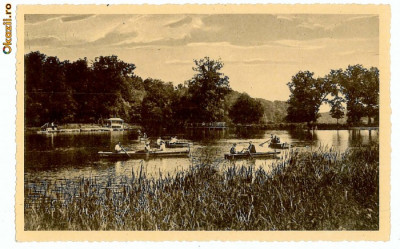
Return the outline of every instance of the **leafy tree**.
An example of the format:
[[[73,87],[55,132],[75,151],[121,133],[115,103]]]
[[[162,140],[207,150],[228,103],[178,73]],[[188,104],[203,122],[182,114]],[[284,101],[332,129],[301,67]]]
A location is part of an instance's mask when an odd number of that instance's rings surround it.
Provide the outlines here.
[[[361,99],[364,106],[365,114],[368,118],[368,124],[371,125],[371,119],[373,116],[377,122],[379,115],[379,71],[376,67],[372,67],[367,71],[365,73],[362,83],[363,87],[361,89],[362,95]]]
[[[174,88],[172,83],[165,83],[161,80],[149,79],[144,80],[144,86],[146,91],[146,95],[143,100],[142,104],[141,115],[142,119],[142,123],[146,128],[155,130],[161,128],[170,126],[172,123],[172,105],[171,105],[174,94]]]
[[[327,96],[332,93],[333,89],[332,80],[325,78],[320,78],[316,79],[313,77],[314,73],[307,71],[300,71],[294,76],[293,76],[291,81],[287,84],[291,93],[288,103],[287,115],[286,119],[290,122],[306,122],[309,127],[318,119],[319,115],[319,109],[321,104],[328,101]]]
[[[353,66],[349,65],[345,71],[337,70],[341,72],[338,78],[338,82],[340,86],[340,90],[344,96],[346,102],[348,122],[351,124],[355,124],[359,123],[362,117],[367,116],[368,118],[368,124],[371,124],[371,117],[377,118],[379,114],[379,70],[375,67],[369,68],[369,70],[358,64]]]
[[[259,123],[264,114],[264,110],[261,103],[258,101],[252,98],[248,95],[246,93],[242,93],[236,101],[232,106],[229,112],[229,116],[234,123],[249,124],[255,123]]]
[[[222,61],[218,60],[213,60],[208,57],[198,60],[193,60],[196,66],[192,68],[196,73],[188,83],[188,94],[193,107],[193,113],[196,113],[191,118],[192,121],[199,122],[208,122],[221,120],[224,116],[224,105],[223,103],[225,95],[230,92],[229,78],[220,72],[223,67]]]
[[[193,119],[193,118],[196,114],[194,111],[196,108],[191,101],[190,97],[188,93],[188,86],[187,88],[188,83],[184,83],[186,84],[179,84],[175,89],[174,93],[174,97],[171,104],[172,104],[173,110],[173,118],[174,122],[177,127],[183,127],[187,121],[189,121]]]
[[[342,104],[344,101],[342,98],[338,97],[336,98],[335,98],[329,102],[331,106],[330,112],[331,117],[337,119],[337,126],[338,124],[338,120],[344,117],[344,108]]]
[[[39,125],[45,122],[48,122],[45,117],[48,110],[45,109],[45,102],[47,102],[47,98],[44,92],[43,87],[43,66],[46,56],[38,51],[34,52],[24,55],[24,61],[25,69],[24,67],[25,79],[25,123],[28,125]]]
[[[126,100],[129,98],[129,94],[132,90],[133,86],[128,79],[134,77],[134,69],[136,68],[134,64],[126,63],[118,59],[114,54],[113,56],[101,56],[96,58],[92,66],[92,85],[91,90],[93,107],[96,117],[101,119],[110,117],[111,116],[118,116],[126,120],[130,120],[128,114],[131,107]]]
[[[49,101],[46,108],[49,110],[48,117],[48,121],[51,122],[55,121],[58,122],[73,122],[77,105],[72,95],[72,89],[70,85],[66,83],[64,66],[64,62],[62,62],[56,57],[50,56],[52,57],[47,57],[44,63],[43,68],[44,89],[47,95]]]
[[[73,97],[76,102],[77,106],[80,106],[76,110],[76,114],[74,118],[75,121],[82,122],[86,121],[88,117],[94,117],[95,113],[91,104],[90,100],[92,96],[90,93],[90,88],[92,87],[90,82],[91,70],[89,66],[86,58],[80,59],[74,62],[64,61],[65,76],[65,80],[67,84],[71,87]]]
[[[362,89],[363,85],[362,83],[366,70],[365,68],[358,64],[359,65],[349,66],[342,74],[340,82],[341,90],[345,98],[347,107],[347,121],[351,124],[355,124],[359,123],[361,119],[364,115],[364,107],[362,101]]]

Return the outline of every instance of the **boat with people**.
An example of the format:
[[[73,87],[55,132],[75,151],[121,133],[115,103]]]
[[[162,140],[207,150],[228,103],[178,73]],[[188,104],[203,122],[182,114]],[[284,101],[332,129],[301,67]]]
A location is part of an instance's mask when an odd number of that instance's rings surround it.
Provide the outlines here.
[[[290,144],[286,143],[272,143],[272,141],[269,145],[270,148],[275,149],[288,149],[290,148]]]
[[[278,154],[282,153],[280,152],[259,152],[253,153],[245,152],[243,153],[234,153],[236,154],[229,153],[224,155],[224,158],[227,159],[231,160],[238,159],[251,159],[256,158],[263,159],[272,158],[276,158]]]
[[[289,144],[285,142],[281,143],[280,138],[271,134],[271,137],[269,141],[270,141],[268,146],[273,149],[288,149],[290,148],[290,144]]]
[[[138,136],[138,141],[141,142],[145,142],[149,140],[147,139],[149,138],[145,137]]]
[[[171,143],[170,141],[166,141],[166,147],[169,148],[183,148],[188,147],[192,145],[192,143],[186,142],[179,142]]]
[[[121,151],[117,152],[113,151],[114,152],[108,151],[99,151],[98,154],[101,157],[119,159],[143,159],[156,158],[177,157],[188,157],[190,153],[189,149],[184,151],[147,151],[149,152],[143,151]]]
[[[166,148],[183,148],[188,147],[194,144],[191,143],[186,141],[179,141],[176,136],[173,137],[171,137],[169,141],[165,141]],[[159,139],[161,139],[160,137]]]

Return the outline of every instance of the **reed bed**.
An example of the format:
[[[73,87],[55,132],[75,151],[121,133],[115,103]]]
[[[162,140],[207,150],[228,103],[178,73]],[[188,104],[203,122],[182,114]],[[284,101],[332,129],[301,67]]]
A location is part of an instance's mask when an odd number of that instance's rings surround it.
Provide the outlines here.
[[[134,170],[125,176],[117,178],[111,176],[105,181],[100,182],[96,177],[72,179],[60,179],[56,181],[37,181],[25,182],[25,230],[375,230],[379,229],[379,181],[379,148],[375,144],[366,148],[356,148],[340,153],[331,149],[321,148],[315,151],[301,151],[293,150],[280,161],[274,164],[269,172],[246,163],[233,163],[227,166],[224,161],[198,160],[186,171],[178,172],[174,175],[161,175],[157,178],[148,178],[143,167]]]

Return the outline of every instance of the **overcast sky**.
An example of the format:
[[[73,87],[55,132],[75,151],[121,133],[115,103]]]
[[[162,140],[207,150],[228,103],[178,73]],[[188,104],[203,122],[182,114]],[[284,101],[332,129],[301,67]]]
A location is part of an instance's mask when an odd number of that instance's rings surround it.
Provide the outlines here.
[[[220,58],[225,64],[223,71],[230,79],[230,84],[233,89],[270,100],[287,100],[290,93],[286,84],[298,70],[311,70],[318,76],[324,76],[332,69],[345,68],[350,64],[362,64],[366,67],[378,66],[379,38],[379,23],[378,16],[359,15],[238,15],[119,15],[25,15],[25,53],[32,51],[39,51],[47,55],[56,56],[63,60],[73,60],[86,57],[91,60],[100,55],[116,55],[122,60],[136,65],[135,73],[143,78],[157,78],[177,84],[182,83],[193,76],[193,60],[208,56],[216,59]]]

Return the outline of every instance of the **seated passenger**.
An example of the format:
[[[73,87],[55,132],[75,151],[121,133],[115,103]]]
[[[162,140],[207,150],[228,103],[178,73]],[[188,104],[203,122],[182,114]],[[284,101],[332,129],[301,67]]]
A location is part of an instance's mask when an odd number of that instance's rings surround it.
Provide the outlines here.
[[[118,142],[115,146],[115,152],[118,153],[122,151],[122,147],[120,142]]]
[[[233,143],[233,144],[230,150],[230,154],[237,154],[236,147],[236,143]]]
[[[171,144],[176,143],[178,142],[178,140],[176,136],[175,136],[173,137],[171,137],[170,143],[173,143]]]
[[[156,142],[157,145],[160,146],[162,141],[161,137],[159,137]]]
[[[160,145],[159,151],[165,151],[166,147],[165,148],[165,143],[166,142],[162,141],[161,140]]]
[[[250,141],[249,144],[248,149],[247,149],[249,153],[256,153],[256,151],[255,147],[252,143],[252,141]]]
[[[145,144],[144,151],[146,152],[150,152],[151,150],[150,143],[148,140]]]

